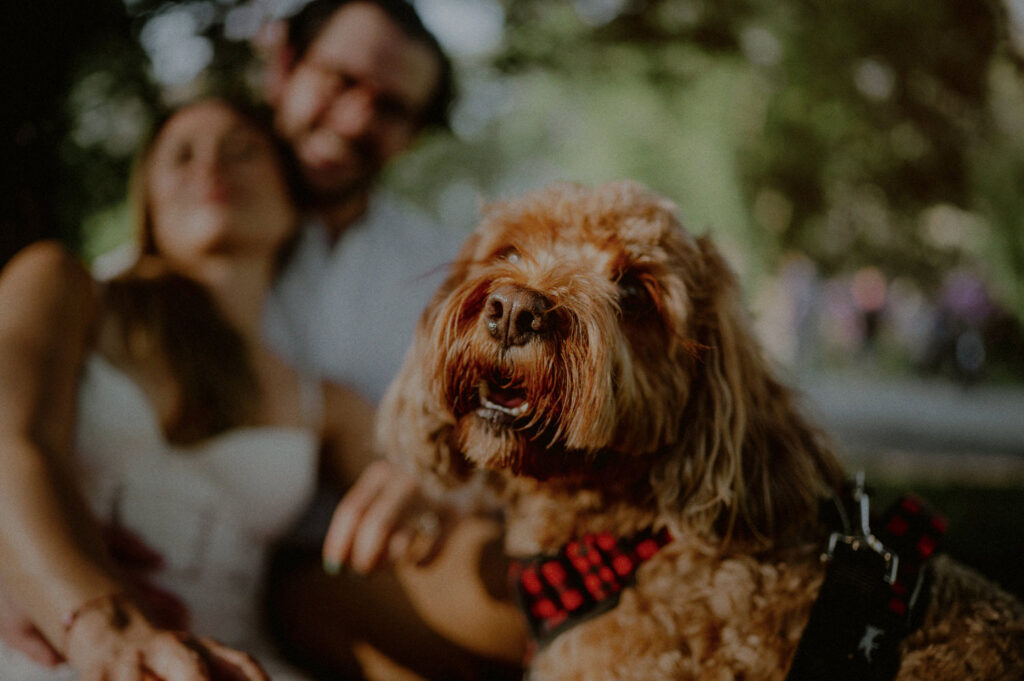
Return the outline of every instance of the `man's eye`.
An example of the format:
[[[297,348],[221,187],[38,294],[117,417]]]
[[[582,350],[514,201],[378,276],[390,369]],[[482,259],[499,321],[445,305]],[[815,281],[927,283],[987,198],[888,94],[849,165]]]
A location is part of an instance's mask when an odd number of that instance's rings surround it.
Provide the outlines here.
[[[343,72],[334,71],[333,74],[336,79],[336,86],[339,92],[344,92],[352,88],[356,83],[354,78]]]
[[[181,166],[190,162],[193,156],[193,150],[191,145],[183,144],[176,148],[173,154],[173,161],[175,165]]]
[[[253,140],[246,137],[237,137],[226,140],[222,147],[222,153],[225,159],[235,161],[246,161],[254,157],[257,151],[258,147],[257,143]]]

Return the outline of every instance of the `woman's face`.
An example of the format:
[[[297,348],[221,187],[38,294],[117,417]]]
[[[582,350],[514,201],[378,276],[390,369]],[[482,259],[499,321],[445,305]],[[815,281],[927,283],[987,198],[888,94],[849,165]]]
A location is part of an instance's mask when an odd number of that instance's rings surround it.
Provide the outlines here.
[[[186,107],[174,114],[159,133],[150,154],[146,169],[145,188],[156,250],[167,258],[184,263],[206,255],[226,255],[273,256],[295,227],[296,214],[277,155],[268,136],[224,102],[209,100]]]

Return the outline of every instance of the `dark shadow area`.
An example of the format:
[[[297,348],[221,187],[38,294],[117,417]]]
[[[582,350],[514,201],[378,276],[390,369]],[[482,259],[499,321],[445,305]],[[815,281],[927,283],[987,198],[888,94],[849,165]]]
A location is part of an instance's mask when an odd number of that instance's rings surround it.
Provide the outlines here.
[[[521,667],[489,659],[469,651],[439,634],[420,616],[392,571],[380,571],[366,577],[347,570],[336,576],[328,576],[323,570],[318,552],[297,548],[282,548],[275,555],[268,579],[278,587],[269,591],[266,603],[268,626],[286,658],[321,681],[337,681],[341,679],[408,679],[421,678],[439,681],[510,681],[522,677]]]
[[[109,199],[123,194],[125,166],[104,195],[90,196],[89,179],[82,174],[75,153],[68,141],[74,126],[68,103],[68,93],[100,53],[115,55],[138,49],[131,42],[130,21],[120,0],[93,0],[87,3],[67,3],[56,0],[42,0],[9,7],[0,23],[0,39],[5,48],[5,62],[0,74],[0,89],[6,96],[0,115],[0,266],[27,244],[42,238],[58,238],[73,249],[79,244],[81,221],[88,207],[97,205],[96,199]],[[132,68],[142,74],[144,61],[135,54]]]
[[[1024,488],[1010,487],[1000,488],[946,484],[905,484],[893,485],[876,481],[877,509],[884,509],[893,499],[906,492],[912,492],[923,498],[930,506],[948,519],[949,527],[942,545],[942,550],[959,561],[977,570],[1020,598],[1024,599],[1024,534],[1019,523],[1024,516]]]

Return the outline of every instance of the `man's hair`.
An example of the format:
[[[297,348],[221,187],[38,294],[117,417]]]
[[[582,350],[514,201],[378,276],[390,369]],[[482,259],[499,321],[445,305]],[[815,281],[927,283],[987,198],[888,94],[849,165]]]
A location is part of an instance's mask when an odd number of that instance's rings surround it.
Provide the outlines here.
[[[431,99],[427,104],[420,120],[420,126],[449,128],[449,110],[455,95],[453,71],[451,62],[434,35],[427,29],[411,4],[406,0],[313,0],[287,20],[287,43],[293,51],[295,60],[301,60],[329,21],[340,8],[353,2],[364,2],[380,8],[410,39],[425,44],[437,58],[439,66],[439,78]]]

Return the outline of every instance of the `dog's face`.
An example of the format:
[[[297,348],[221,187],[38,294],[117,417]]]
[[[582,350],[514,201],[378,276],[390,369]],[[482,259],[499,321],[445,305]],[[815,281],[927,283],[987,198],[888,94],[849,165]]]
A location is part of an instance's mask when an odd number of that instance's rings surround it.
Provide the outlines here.
[[[378,431],[384,451],[399,452],[445,479],[460,478],[473,466],[546,481],[556,478],[606,491],[613,482],[643,503],[655,502],[663,515],[695,530],[760,537],[778,535],[814,516],[818,495],[843,478],[837,462],[795,408],[790,393],[774,380],[748,327],[734,276],[707,238],[693,238],[680,224],[671,204],[634,183],[622,182],[591,189],[569,184],[555,185],[517,201],[492,205],[460,254],[448,278],[424,313],[402,370],[382,403]]]
[[[460,254],[452,274],[424,317],[417,360],[430,373],[428,396],[449,418],[460,454],[476,465],[540,477],[571,473],[595,454],[610,451],[631,456],[648,454],[679,438],[680,414],[688,396],[692,366],[698,346],[691,329],[696,285],[703,274],[699,246],[678,224],[672,205],[635,185],[623,183],[590,190],[573,185],[558,185],[519,202],[492,206]]]

